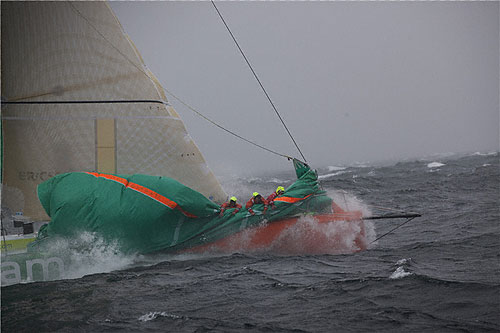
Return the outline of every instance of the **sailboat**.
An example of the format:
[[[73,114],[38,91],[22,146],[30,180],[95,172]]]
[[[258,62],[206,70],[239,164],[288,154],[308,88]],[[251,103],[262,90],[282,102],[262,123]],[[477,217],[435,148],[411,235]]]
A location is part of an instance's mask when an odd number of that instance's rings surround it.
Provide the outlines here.
[[[92,232],[108,242],[118,242],[121,252],[137,253],[261,250],[269,247],[306,214],[313,217],[317,223],[351,222],[357,233],[353,241],[358,251],[366,249],[367,243],[361,211],[344,211],[321,190],[316,172],[303,161],[292,159],[298,180],[274,201],[276,208],[265,213],[259,205],[255,206],[256,215],[251,215],[245,208],[233,216],[231,210],[219,217],[219,205],[227,199],[227,195],[205,161],[178,114],[167,100],[164,90],[144,61],[106,2],[4,2],[2,9],[2,284],[16,283],[23,279],[38,280],[53,278],[49,266],[64,271],[65,259],[51,250],[51,244],[62,238],[71,239],[83,232]],[[314,253],[321,252],[322,233],[311,231],[306,236],[291,241],[301,244],[303,251]]]

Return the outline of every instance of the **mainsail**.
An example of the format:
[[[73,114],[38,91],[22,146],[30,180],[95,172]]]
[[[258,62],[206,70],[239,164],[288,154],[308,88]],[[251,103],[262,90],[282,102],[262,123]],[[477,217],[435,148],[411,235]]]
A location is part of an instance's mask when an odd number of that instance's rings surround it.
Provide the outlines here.
[[[21,211],[32,220],[49,220],[37,198],[36,187],[42,182],[60,173],[79,171],[128,174],[139,173],[173,178],[216,202],[223,202],[227,197],[190,136],[178,114],[167,101],[163,88],[145,65],[139,53],[106,2],[2,2],[1,13],[2,43],[1,91],[2,103],[3,156],[2,167],[2,206],[12,212]],[[34,102],[34,104],[9,104],[12,102]]]

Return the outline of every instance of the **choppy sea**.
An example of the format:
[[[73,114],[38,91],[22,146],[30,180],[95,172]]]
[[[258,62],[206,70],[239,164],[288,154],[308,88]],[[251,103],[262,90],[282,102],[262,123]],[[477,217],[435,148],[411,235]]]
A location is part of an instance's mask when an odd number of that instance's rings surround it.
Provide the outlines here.
[[[1,288],[1,332],[137,332],[144,331],[167,332],[336,332],[384,331],[395,332],[479,332],[500,331],[500,175],[499,156],[497,152],[463,155],[441,155],[424,159],[403,161],[389,165],[330,166],[318,170],[323,188],[351,208],[358,208],[369,214],[376,214],[381,206],[423,214],[371,244],[367,250],[361,252],[325,250],[325,255],[300,254],[286,255],[265,251],[250,253],[161,255],[151,256],[123,256],[104,246],[98,247],[65,279],[53,281],[15,284]],[[242,179],[223,179],[224,186],[243,199],[255,190],[269,194],[278,185],[289,185],[295,177],[291,171]],[[369,223],[372,241],[400,225],[406,220],[377,220]]]

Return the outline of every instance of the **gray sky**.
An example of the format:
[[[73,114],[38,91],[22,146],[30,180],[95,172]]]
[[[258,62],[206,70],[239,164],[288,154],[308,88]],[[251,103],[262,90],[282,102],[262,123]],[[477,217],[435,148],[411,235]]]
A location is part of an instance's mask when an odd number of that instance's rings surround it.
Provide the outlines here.
[[[254,68],[308,161],[315,167],[370,161],[396,160],[446,152],[491,151],[499,149],[499,2],[217,2],[218,7]],[[166,88],[209,117],[241,135],[279,152],[300,157],[294,146],[210,2],[112,2],[111,7],[141,53],[146,64]],[[167,96],[183,119],[188,129],[215,174],[249,172],[292,168],[286,160],[238,140],[203,120],[173,99]]]

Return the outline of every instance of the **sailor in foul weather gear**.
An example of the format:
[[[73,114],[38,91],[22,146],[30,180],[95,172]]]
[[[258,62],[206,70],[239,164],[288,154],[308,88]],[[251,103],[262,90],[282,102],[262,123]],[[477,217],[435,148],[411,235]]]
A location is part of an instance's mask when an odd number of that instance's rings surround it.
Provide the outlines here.
[[[235,215],[242,207],[243,206],[237,203],[237,198],[234,196],[232,196],[228,202],[222,204],[221,207],[219,215],[220,216],[222,217],[226,209],[235,208],[232,214],[233,215]]]
[[[283,194],[285,190],[284,187],[280,186],[278,186],[276,190],[276,191],[269,195],[267,199],[266,199],[269,205],[271,205],[272,210],[273,209],[275,208],[274,201],[275,198]]]
[[[267,200],[262,197],[258,192],[254,192],[252,198],[246,203],[246,207],[250,214],[255,215],[255,213],[252,209],[251,207],[255,204],[264,204],[264,208],[262,212],[262,214],[265,214],[267,210],[268,206],[268,204]]]

